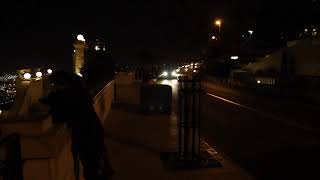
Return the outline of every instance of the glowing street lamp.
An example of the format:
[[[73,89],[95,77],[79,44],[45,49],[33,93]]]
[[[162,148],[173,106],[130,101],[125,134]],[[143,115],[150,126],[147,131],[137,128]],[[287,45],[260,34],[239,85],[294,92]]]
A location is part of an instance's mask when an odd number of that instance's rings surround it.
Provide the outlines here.
[[[85,42],[85,39],[83,35],[81,34],[80,33],[77,37],[77,40],[80,41]]]
[[[31,79],[31,74],[30,73],[26,73],[24,74],[23,75],[24,79],[28,80]]]
[[[212,40],[216,40],[218,38],[216,36],[212,36],[211,38]]]
[[[238,60],[239,58],[239,56],[231,56],[231,59],[234,60]]]
[[[36,77],[41,78],[43,74],[41,73],[43,72],[37,72],[36,75]]]
[[[48,69],[47,72],[48,74],[52,74],[53,70],[52,69]]]
[[[219,27],[219,34],[221,32],[222,20],[221,19],[217,19],[215,22],[215,25]]]

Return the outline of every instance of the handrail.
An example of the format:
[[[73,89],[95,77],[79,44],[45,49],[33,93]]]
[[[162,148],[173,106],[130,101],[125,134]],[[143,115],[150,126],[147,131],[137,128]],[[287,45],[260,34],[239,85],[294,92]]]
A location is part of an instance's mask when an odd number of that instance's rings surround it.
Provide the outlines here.
[[[110,81],[107,85],[106,84],[102,90],[101,90],[94,96],[93,101],[95,102],[98,98],[99,97],[104,93],[107,88],[111,86],[114,82],[114,80]]]

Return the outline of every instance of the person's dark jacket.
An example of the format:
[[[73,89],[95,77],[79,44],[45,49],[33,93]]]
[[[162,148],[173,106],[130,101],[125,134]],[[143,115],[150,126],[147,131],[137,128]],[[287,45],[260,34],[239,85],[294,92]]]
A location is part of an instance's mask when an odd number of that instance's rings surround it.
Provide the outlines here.
[[[85,151],[92,150],[103,150],[103,128],[101,123],[94,109],[90,96],[84,91],[80,89],[70,88],[64,88],[66,89],[51,92],[42,102],[47,103],[50,107],[50,112],[52,116],[54,123],[66,123],[69,128],[71,128],[72,148],[73,152]]]

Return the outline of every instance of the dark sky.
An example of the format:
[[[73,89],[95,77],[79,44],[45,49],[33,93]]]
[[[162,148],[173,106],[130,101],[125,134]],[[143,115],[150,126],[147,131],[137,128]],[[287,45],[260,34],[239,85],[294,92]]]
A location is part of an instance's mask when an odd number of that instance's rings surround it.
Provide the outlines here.
[[[89,41],[98,38],[102,38],[112,43],[112,51],[115,60],[125,62],[138,62],[142,54],[149,54],[153,61],[160,62],[171,60],[197,53],[206,46],[209,19],[219,16],[225,19],[225,25],[237,31],[243,26],[256,21],[257,17],[267,22],[275,15],[272,11],[285,15],[285,9],[289,7],[284,1],[276,0],[248,0],[244,1],[236,0],[123,0],[96,1],[90,0],[84,2],[69,0],[63,2],[32,0],[25,1],[11,0],[1,1],[0,10],[0,43],[0,58],[1,62],[0,71],[11,70],[20,65],[45,65],[61,67],[72,66],[72,44],[77,34],[84,34]],[[300,10],[304,8],[301,4],[292,2],[289,9],[296,9],[290,16],[292,22],[297,18],[295,14],[303,14]]]

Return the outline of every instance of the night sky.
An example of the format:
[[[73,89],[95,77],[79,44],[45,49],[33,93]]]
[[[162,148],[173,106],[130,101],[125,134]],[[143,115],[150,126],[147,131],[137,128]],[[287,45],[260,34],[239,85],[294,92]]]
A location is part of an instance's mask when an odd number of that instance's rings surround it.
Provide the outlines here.
[[[268,24],[275,14],[269,11],[275,11],[289,23],[283,27],[290,27],[296,19],[303,19],[301,24],[306,23],[304,19],[308,14],[304,14],[310,6],[296,3],[287,4],[272,0],[267,1],[261,0],[249,0],[245,1],[229,0],[210,1],[200,0],[162,0],[156,1],[146,0],[98,1],[90,0],[82,2],[76,1],[52,2],[31,0],[23,2],[15,0],[1,2],[0,10],[1,32],[0,39],[1,43],[0,57],[1,63],[0,72],[12,70],[21,65],[47,65],[55,67],[68,68],[72,65],[72,44],[77,34],[84,34],[89,42],[99,38],[111,43],[113,56],[116,61],[123,62],[139,63],[141,57],[147,54],[153,62],[163,62],[176,60],[182,57],[198,54],[206,46],[209,26],[209,19],[219,16],[225,18],[226,26],[237,31],[246,26],[257,23],[257,19],[262,19],[267,22],[265,26],[272,30]],[[282,8],[294,10],[290,17]],[[283,25],[282,21],[279,17],[278,25]]]

